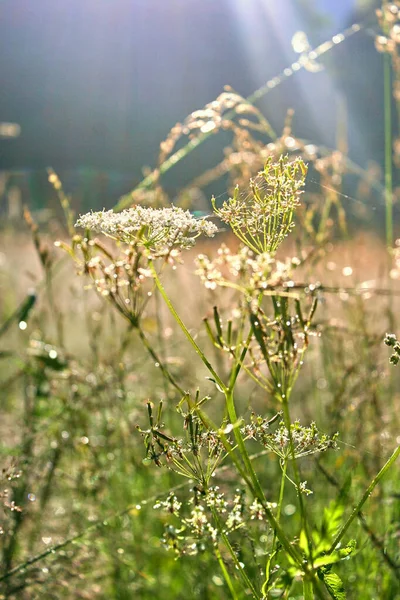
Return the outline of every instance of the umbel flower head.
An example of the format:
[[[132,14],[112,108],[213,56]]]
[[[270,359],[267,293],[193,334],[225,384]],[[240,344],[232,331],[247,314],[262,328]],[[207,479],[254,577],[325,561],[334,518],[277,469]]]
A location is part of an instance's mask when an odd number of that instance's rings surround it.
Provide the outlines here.
[[[252,414],[250,423],[243,428],[243,434],[247,437],[258,441],[267,449],[277,455],[280,459],[285,461],[292,458],[292,451],[289,432],[283,420],[279,422],[278,429],[272,432],[270,430],[270,424],[276,420],[269,420],[257,415]],[[314,454],[324,452],[330,449],[337,450],[337,444],[338,432],[331,436],[320,432],[314,421],[308,426],[302,426],[299,421],[290,424],[290,429],[295,457],[297,459]]]
[[[277,261],[270,253],[256,254],[246,246],[241,246],[236,254],[231,253],[230,249],[223,244],[218,250],[216,258],[211,260],[205,254],[199,254],[196,259],[197,272],[206,288],[215,290],[218,286],[241,290],[250,296],[258,293],[263,290],[284,284],[289,280],[292,269],[298,266],[299,261],[295,257],[284,262]]]
[[[218,209],[214,197],[212,201],[213,207],[216,214],[222,221],[229,224],[234,234],[256,254],[273,253],[294,227],[293,217],[296,207],[300,204],[299,199],[307,172],[307,166],[300,157],[291,162],[287,156],[282,156],[276,164],[269,158],[263,171],[254,179],[250,180],[250,194],[244,195],[239,192],[240,188],[236,187],[233,197],[223,203],[222,207]]]
[[[167,254],[173,249],[186,249],[193,246],[196,238],[202,234],[211,237],[218,231],[217,226],[205,218],[197,219],[188,211],[172,205],[166,208],[156,209],[147,207],[135,206],[115,214],[112,210],[87,213],[78,219],[76,226],[102,233],[114,239],[130,244],[137,244],[145,247],[151,252],[157,255]]]

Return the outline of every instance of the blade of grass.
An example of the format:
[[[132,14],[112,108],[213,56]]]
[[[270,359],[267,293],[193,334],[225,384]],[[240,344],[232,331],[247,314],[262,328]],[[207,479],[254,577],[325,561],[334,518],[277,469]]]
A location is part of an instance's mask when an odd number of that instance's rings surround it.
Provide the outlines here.
[[[320,45],[304,56],[305,60],[298,61],[296,71],[289,67],[284,70],[280,74],[268,81],[245,99],[250,104],[254,104],[282,82],[292,76],[294,73],[304,69],[307,63],[307,59],[314,60],[331,50],[336,45],[342,42],[363,29],[366,25],[357,23],[346,29],[338,35]],[[215,133],[214,130],[202,134],[191,140],[182,148],[173,154],[165,161],[160,166],[157,170],[152,172],[146,177],[135,187],[133,191],[121,197],[118,202],[114,207],[114,211],[120,211],[128,207],[132,204],[132,199],[133,193],[139,190],[146,189],[153,185],[157,178],[168,171]],[[234,114],[234,110],[226,114],[224,118],[229,120]]]
[[[374,489],[379,482],[388,470],[394,463],[400,455],[400,445],[399,445],[385,464],[374,478],[368,487],[360,500],[353,510],[349,517],[336,536],[328,552],[328,554],[333,552],[341,540],[353,521],[357,516],[361,510],[362,507],[372,493]]]
[[[393,244],[393,192],[392,153],[392,112],[391,108],[392,96],[391,67],[391,56],[386,52],[383,57],[384,61],[384,126],[385,148],[385,194],[386,216],[386,241],[388,249],[392,248]]]

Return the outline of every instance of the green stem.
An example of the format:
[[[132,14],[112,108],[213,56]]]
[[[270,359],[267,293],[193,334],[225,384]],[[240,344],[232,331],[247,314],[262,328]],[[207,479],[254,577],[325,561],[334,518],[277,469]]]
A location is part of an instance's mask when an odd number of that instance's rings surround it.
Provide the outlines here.
[[[253,467],[248,453],[239,427],[234,427],[234,434],[237,445],[248,474],[257,493],[257,497],[265,504],[266,500],[265,496],[257,476]],[[238,418],[234,403],[233,389],[228,389],[225,394],[227,411],[230,422],[233,425],[237,424]]]
[[[226,583],[230,591],[231,595],[234,600],[238,600],[238,597],[234,588],[232,581],[223,561],[221,554],[218,547],[215,547],[214,552],[216,556],[217,560],[219,564],[224,577]]]
[[[321,242],[323,240],[326,230],[326,226],[329,216],[331,209],[332,200],[331,195],[332,192],[327,194],[323,208],[320,221],[316,238],[317,242]]]
[[[294,482],[296,486],[301,518],[301,525],[305,532],[309,548],[311,554],[312,543],[307,521],[304,503],[302,493],[300,487],[300,475],[295,453],[293,438],[291,428],[291,421],[288,401],[290,396],[291,390],[289,387],[286,391],[285,396],[282,400],[282,403],[285,425],[288,432],[291,455],[294,477]],[[312,556],[309,557],[312,561]]]
[[[271,570],[275,558],[277,553],[276,543],[277,539],[276,531],[274,531],[272,546],[272,549],[268,556],[266,563],[265,576],[265,580],[264,584],[262,588],[262,592],[266,595],[269,583]],[[286,459],[283,463],[282,470],[282,475],[281,479],[277,511],[276,519],[279,524],[280,518],[282,509],[286,479],[287,465]]]
[[[152,271],[155,282],[158,289],[172,315],[182,330],[186,337],[209,371],[220,388],[224,392],[227,388],[212,366],[201,349],[197,344],[176,311],[169,298],[159,278],[155,268],[151,260],[149,260],[149,265]]]
[[[388,460],[375,477],[366,490],[358,504],[356,505],[348,519],[338,533],[331,546],[328,552],[328,554],[333,552],[341,540],[353,521],[361,510],[362,507],[369,497],[376,486],[388,470],[395,462],[400,454],[400,445],[399,445]]]
[[[185,391],[183,389],[176,381],[172,375],[167,368],[160,359],[154,350],[149,341],[146,337],[140,325],[136,325],[135,327],[142,342],[144,346],[160,369],[165,379],[167,379],[179,392],[183,396],[185,395]]]
[[[271,526],[276,532],[279,540],[286,551],[298,564],[301,564],[301,557],[296,550],[290,543],[285,533],[269,508],[264,494],[253,467],[242,437],[239,426],[234,427],[234,433],[240,454],[252,484],[253,492],[263,506],[267,518]],[[157,287],[172,315],[182,330],[186,337],[209,371],[225,396],[229,418],[232,425],[236,425],[238,420],[233,399],[233,391],[225,385],[191,335],[189,331],[179,316],[171,302],[159,278],[155,268],[151,260],[148,261]],[[234,380],[237,375],[235,370]]]
[[[313,586],[312,580],[305,576],[303,578],[303,599],[306,600],[312,600],[314,599]]]
[[[295,548],[290,543],[284,531],[268,506],[265,496],[257,476],[252,465],[250,457],[248,453],[239,427],[234,427],[234,433],[237,446],[252,484],[253,492],[262,505],[267,519],[274,530],[280,542],[290,556],[298,563],[302,561]],[[231,424],[236,424],[238,420],[234,404],[233,391],[228,388],[225,392],[227,411]]]
[[[214,508],[211,508],[212,513],[220,535],[229,553],[236,568],[239,572],[245,586],[251,590],[253,597],[257,600],[261,600],[261,596],[257,591],[254,586],[240,562],[229,540],[227,535],[224,531],[224,527],[218,514]]]
[[[158,293],[155,293],[156,312],[157,334],[158,347],[160,348],[160,354],[162,358],[163,362],[166,362],[165,339],[162,333],[163,329],[162,316],[161,311],[159,307],[160,303],[160,297]],[[168,380],[164,378],[164,388],[165,396],[168,397]]]
[[[286,480],[287,463],[286,459],[283,464],[282,471],[282,475],[280,487],[280,488],[277,511],[277,521],[280,522],[280,519],[283,501],[285,484]]]
[[[393,200],[392,189],[393,185],[392,180],[392,121],[391,108],[392,96],[391,73],[391,59],[389,53],[384,53],[384,123],[385,145],[385,192],[386,214],[386,241],[388,249],[393,247]]]

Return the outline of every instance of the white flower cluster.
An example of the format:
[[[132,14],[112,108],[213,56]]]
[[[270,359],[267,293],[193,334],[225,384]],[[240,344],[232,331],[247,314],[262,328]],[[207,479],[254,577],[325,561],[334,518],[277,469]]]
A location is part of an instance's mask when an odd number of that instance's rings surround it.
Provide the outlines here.
[[[223,493],[219,492],[219,486],[209,487],[208,493],[206,497],[206,503],[209,508],[214,508],[221,514],[226,512],[228,507],[228,503],[225,498]]]
[[[87,213],[78,219],[76,226],[102,233],[117,240],[127,243],[137,243],[143,245],[152,252],[159,254],[166,254],[174,248],[181,248],[186,249],[193,246],[196,238],[202,234],[211,237],[218,231],[217,226],[205,218],[197,219],[188,211],[174,206],[158,209],[136,206],[115,214],[112,210]]]
[[[154,504],[153,509],[163,509],[167,511],[167,512],[176,516],[179,516],[179,512],[182,506],[182,504],[173,492],[171,492],[165,501],[159,500]]]
[[[199,275],[206,288],[213,290],[219,286],[226,287],[241,288],[249,293],[261,291],[281,285],[289,279],[291,271],[297,264],[296,259],[288,260],[284,263],[276,260],[270,253],[255,254],[246,246],[239,247],[238,254],[234,254],[223,244],[218,251],[218,256],[211,261],[206,255],[200,254],[196,260],[196,274]],[[231,281],[238,278],[239,282]]]
[[[277,455],[280,459],[285,460],[292,458],[292,452],[289,432],[285,425],[284,421],[280,421],[277,431],[269,432],[271,421],[260,416],[253,414],[251,417],[251,422],[242,428],[242,433],[249,439],[257,440],[266,448]],[[339,434],[329,435],[321,433],[314,422],[308,426],[302,426],[298,420],[290,425],[290,431],[292,439],[294,452],[297,459],[302,457],[332,449],[337,449],[337,439]]]

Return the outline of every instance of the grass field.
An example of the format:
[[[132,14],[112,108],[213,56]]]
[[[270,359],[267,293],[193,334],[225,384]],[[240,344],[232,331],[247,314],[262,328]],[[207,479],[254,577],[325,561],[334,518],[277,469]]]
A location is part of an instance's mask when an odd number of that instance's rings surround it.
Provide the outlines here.
[[[160,148],[160,167],[117,203],[115,212],[91,213],[78,219],[56,173],[49,171],[49,181],[59,199],[65,218],[38,226],[27,208],[22,226],[3,220],[0,248],[0,388],[2,393],[1,446],[0,598],[30,600],[36,598],[139,599],[272,599],[399,600],[400,592],[399,414],[400,410],[398,356],[400,251],[393,222],[391,123],[386,120],[387,161],[383,183],[352,164],[344,152],[328,152],[296,138],[289,120],[277,138],[263,115],[250,103],[228,89],[211,105],[190,115],[184,125],[175,127]],[[209,217],[188,213],[189,189],[182,190],[172,207],[159,177],[220,128],[231,133],[232,143],[219,164],[192,183],[197,191],[227,176],[227,194],[213,201]],[[378,190],[385,206],[386,240],[360,224],[371,206],[367,198]],[[384,22],[390,44],[383,44],[395,83],[398,69],[397,40],[388,28],[398,24]],[[346,177],[349,173],[360,182],[355,196],[346,194]],[[361,205],[358,221],[351,209]]]

